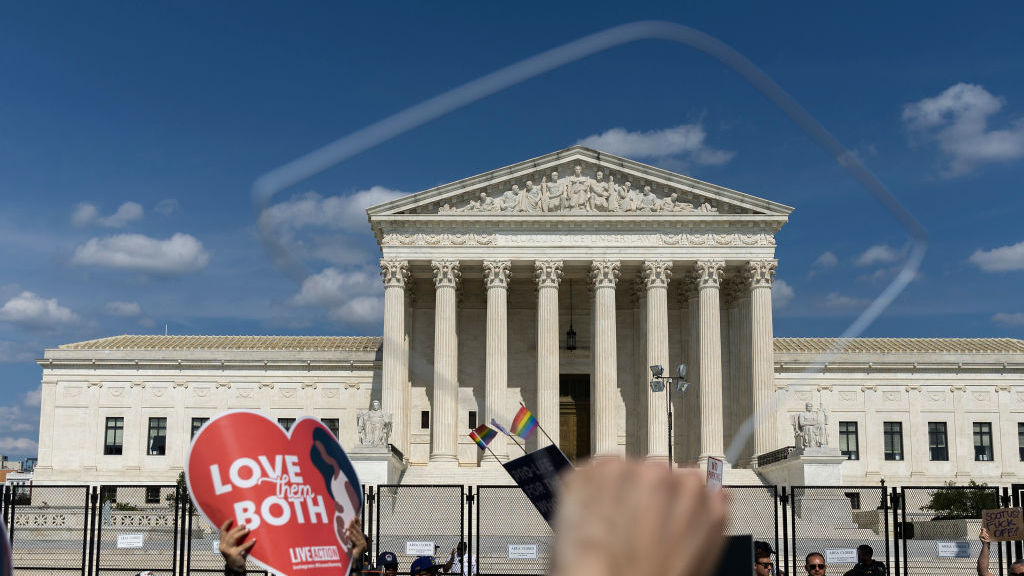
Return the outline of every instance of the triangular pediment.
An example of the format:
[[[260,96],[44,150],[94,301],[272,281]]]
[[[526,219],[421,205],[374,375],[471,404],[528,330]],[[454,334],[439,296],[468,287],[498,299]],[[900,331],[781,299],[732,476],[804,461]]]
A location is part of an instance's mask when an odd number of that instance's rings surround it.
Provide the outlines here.
[[[368,209],[369,218],[393,216],[463,216],[477,219],[556,216],[561,217],[583,216],[588,217],[696,216],[709,217],[728,215],[775,216],[784,220],[793,208],[628,159],[580,146],[573,147],[403,197]]]

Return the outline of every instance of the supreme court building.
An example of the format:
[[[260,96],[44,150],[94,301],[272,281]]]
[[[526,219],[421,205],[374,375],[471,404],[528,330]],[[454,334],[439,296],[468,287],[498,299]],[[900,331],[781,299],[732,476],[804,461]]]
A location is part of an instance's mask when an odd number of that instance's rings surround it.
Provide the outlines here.
[[[838,348],[835,338],[772,338],[772,293],[776,237],[793,208],[592,149],[576,146],[374,206],[366,212],[380,248],[385,305],[382,337],[329,337],[116,336],[49,349],[44,356],[38,481],[171,481],[182,468],[190,434],[204,419],[230,408],[255,408],[283,421],[306,414],[328,421],[346,447],[355,443],[355,414],[377,399],[393,419],[391,442],[407,465],[403,482],[508,483],[503,471],[466,436],[471,428],[494,419],[506,426],[522,402],[532,410],[547,434],[534,434],[526,449],[554,442],[572,459],[615,454],[664,460],[669,456],[667,393],[651,391],[649,365],[687,366],[688,389],[673,393],[672,456],[679,465],[698,465],[724,455],[750,414],[772,405],[734,459],[725,481],[757,483],[757,458],[793,444],[792,417],[809,403],[827,414],[829,444],[843,450],[843,483],[888,481],[924,484],[969,478],[1008,484],[1024,474],[1024,341],[1011,339],[855,339]],[[499,436],[490,446],[498,461],[517,456],[521,450]],[[154,448],[154,421],[161,440]]]

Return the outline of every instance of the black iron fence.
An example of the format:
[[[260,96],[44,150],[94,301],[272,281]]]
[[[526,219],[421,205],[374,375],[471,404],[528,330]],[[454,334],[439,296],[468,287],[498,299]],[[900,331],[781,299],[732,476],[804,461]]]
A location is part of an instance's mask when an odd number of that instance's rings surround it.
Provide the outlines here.
[[[832,573],[842,574],[854,565],[859,546],[870,545],[875,559],[884,563],[889,576],[976,574],[982,510],[1022,504],[1024,487],[953,486],[888,488],[883,484],[875,486],[726,486],[731,504],[728,534],[748,534],[777,550],[775,561],[789,574],[803,574],[807,554],[822,554]],[[34,486],[0,486],[0,514],[10,533],[17,575],[131,576],[145,570],[163,576],[223,573],[223,561],[217,549],[219,531],[196,512],[183,490],[174,485]],[[472,563],[482,576],[544,575],[552,554],[553,532],[523,493],[515,486],[387,485],[367,488],[362,520],[373,556],[385,550],[396,553],[403,574],[417,555],[433,555],[443,564],[461,541],[467,544],[466,564]],[[1008,574],[1011,561],[1023,559],[1020,543],[992,546],[988,569],[994,574]]]

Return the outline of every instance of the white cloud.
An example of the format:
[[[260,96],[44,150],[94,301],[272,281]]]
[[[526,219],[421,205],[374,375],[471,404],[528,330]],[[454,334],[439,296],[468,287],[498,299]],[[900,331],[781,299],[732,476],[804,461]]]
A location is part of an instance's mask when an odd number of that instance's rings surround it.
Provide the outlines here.
[[[126,317],[135,317],[141,315],[142,311],[140,306],[137,302],[117,301],[107,302],[104,308],[105,311],[108,315]]]
[[[824,307],[832,309],[849,309],[862,308],[868,304],[870,300],[843,295],[837,292],[832,292],[827,295],[822,303]]]
[[[910,129],[935,140],[942,151],[948,158],[948,163],[943,172],[944,176],[951,177],[968,173],[980,164],[1018,159],[1024,157],[1024,120],[1016,120],[1003,129],[989,129],[987,125],[990,117],[1000,111],[1005,103],[1004,99],[994,96],[979,85],[957,83],[935,97],[928,98],[906,105],[902,113],[903,120]]]
[[[735,154],[734,152],[715,149],[705,146],[706,133],[700,124],[691,124],[660,130],[630,132],[621,127],[612,128],[602,133],[588,136],[578,141],[577,144],[613,154],[636,159],[661,159],[685,155],[687,159],[698,164],[709,165],[722,165],[729,162]]]
[[[75,208],[72,214],[71,219],[72,224],[76,226],[84,226],[95,220],[98,216],[98,210],[94,205],[87,203],[80,203]]]
[[[210,257],[200,241],[188,234],[177,233],[167,240],[161,240],[138,234],[122,234],[102,239],[94,238],[77,248],[71,262],[81,265],[89,265],[138,271],[163,275],[178,275],[200,271],[208,264]]]
[[[42,346],[37,343],[32,343],[8,341],[0,341],[0,362],[7,363],[12,363],[29,362],[36,358],[38,353],[42,350]]]
[[[819,256],[813,263],[812,266],[819,268],[830,268],[835,267],[838,263],[838,259],[834,253],[830,251],[826,251]]]
[[[986,251],[978,249],[970,256],[969,261],[977,266],[982,270],[988,272],[999,272],[1020,270],[1024,270],[1024,241],[1016,244],[1001,247]]]
[[[383,308],[382,285],[377,276],[366,271],[341,271],[330,266],[317,274],[311,275],[304,280],[300,292],[291,299],[291,304],[299,306],[314,306],[327,309],[331,318],[344,323],[367,325],[378,323],[383,316]]]
[[[869,266],[877,264],[887,264],[895,262],[901,259],[904,255],[904,251],[895,249],[885,244],[870,247],[858,257],[855,263],[858,266]]]
[[[59,325],[72,323],[78,321],[78,316],[68,308],[60,305],[56,298],[50,299],[45,299],[30,291],[24,291],[6,302],[0,310],[0,321],[9,322],[30,328],[52,328]]]
[[[1024,326],[1024,313],[997,313],[992,316],[993,322],[1010,326]]]
[[[795,299],[795,291],[788,283],[781,279],[776,279],[773,284],[772,291],[772,303],[774,308],[784,308]]]
[[[31,407],[39,407],[41,403],[41,387],[32,390],[27,392],[23,395],[23,405]]]
[[[143,207],[138,203],[129,201],[122,204],[115,213],[104,217],[99,216],[98,210],[94,205],[87,203],[81,203],[76,206],[71,218],[72,223],[77,226],[82,226],[93,223],[112,228],[122,228],[130,222],[142,218],[144,213]]]
[[[347,195],[330,196],[325,198],[314,192],[298,195],[286,201],[267,208],[260,216],[261,225],[272,228],[289,238],[297,230],[309,227],[316,227],[359,232],[369,231],[365,209],[371,206],[401,197],[405,193],[379,186],[374,186],[369,189],[360,191]]]
[[[180,204],[177,199],[165,199],[156,204],[153,211],[164,216],[169,216],[180,211]]]
[[[38,448],[37,442],[29,438],[16,438],[4,437],[0,439],[0,452],[13,456],[29,455],[33,455],[37,452]]]
[[[6,435],[11,433],[24,432],[30,431],[35,429],[37,425],[38,414],[33,411],[33,414],[24,414],[19,406],[0,406],[0,433]]]

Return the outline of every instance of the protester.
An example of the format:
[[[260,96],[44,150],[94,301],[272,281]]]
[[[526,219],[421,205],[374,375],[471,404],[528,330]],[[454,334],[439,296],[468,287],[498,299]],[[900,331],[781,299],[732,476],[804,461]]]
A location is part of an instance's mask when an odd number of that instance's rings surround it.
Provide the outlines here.
[[[825,559],[823,555],[819,553],[809,553],[805,559],[805,568],[808,574],[812,576],[824,576],[827,572],[827,567]]]
[[[220,527],[219,542],[219,549],[225,560],[225,576],[244,576],[246,572],[246,558],[250,549],[256,544],[257,540],[255,539],[242,543],[250,531],[242,524],[232,527],[233,521],[229,519]],[[351,544],[351,560],[354,571],[361,562],[360,558],[367,546],[367,541],[363,533],[360,520],[356,518],[347,527],[344,535]],[[397,561],[395,561],[395,571],[390,574],[397,573]]]
[[[413,561],[410,570],[410,576],[436,576],[438,567],[434,565],[433,557],[429,556],[420,556]]]
[[[865,543],[857,547],[858,563],[850,570],[845,573],[844,576],[887,576],[885,564],[879,561],[873,560],[873,548]]]
[[[772,556],[777,554],[768,542],[760,541],[753,541],[754,549],[755,571],[756,576],[785,576],[785,572],[777,567],[777,558],[773,560]]]
[[[982,528],[979,537],[982,544],[977,563],[977,570],[978,576],[994,576],[989,567],[990,546],[991,542],[990,537],[986,529]],[[1020,560],[1010,565],[1009,575],[1024,575],[1024,560]]]
[[[468,574],[472,576],[478,575],[477,564],[477,559],[475,555],[467,556],[467,544],[463,541],[458,544],[456,548],[452,550],[449,559],[442,567],[443,573],[463,574],[464,566],[469,569]]]
[[[569,473],[562,481],[557,512],[552,576],[617,576],[624,575],[695,576],[708,573],[717,563],[724,544],[723,529],[726,517],[726,491],[709,492],[706,488],[703,474],[697,470],[672,471],[662,462],[628,462],[614,458],[607,458]]]

